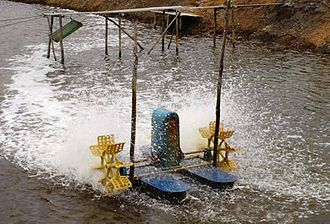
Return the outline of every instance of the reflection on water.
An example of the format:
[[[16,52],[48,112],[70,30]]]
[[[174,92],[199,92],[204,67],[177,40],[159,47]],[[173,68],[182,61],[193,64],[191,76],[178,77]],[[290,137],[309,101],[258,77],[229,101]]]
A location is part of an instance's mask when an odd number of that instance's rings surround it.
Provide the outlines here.
[[[5,99],[1,104],[1,129],[2,155],[43,180],[54,180],[71,189],[63,201],[89,201],[79,212],[88,215],[97,208],[100,212],[94,220],[100,220],[108,215],[107,209],[119,212],[132,210],[126,221],[131,222],[131,217],[141,213],[153,222],[187,222],[191,223],[210,222],[300,222],[311,217],[325,217],[329,212],[329,139],[330,61],[328,56],[290,51],[276,52],[269,49],[260,49],[251,44],[240,44],[237,49],[228,48],[225,71],[221,115],[226,124],[235,130],[233,144],[242,148],[242,152],[233,156],[241,166],[237,174],[240,178],[237,188],[229,192],[220,192],[192,181],[191,201],[184,205],[170,205],[134,191],[128,192],[113,199],[98,196],[102,190],[97,182],[101,175],[92,169],[99,161],[90,154],[88,146],[94,143],[97,135],[114,132],[118,139],[129,142],[132,62],[132,48],[130,39],[124,38],[123,60],[117,60],[117,29],[111,26],[110,57],[104,58],[103,52],[103,19],[95,16],[82,17],[84,27],[65,40],[66,67],[45,58],[47,39],[40,38],[24,47],[22,51],[14,55],[8,54],[4,56],[7,74],[13,74],[11,82],[4,91]],[[180,117],[181,145],[184,151],[195,150],[199,144],[206,144],[200,137],[197,130],[214,120],[215,102],[215,85],[218,69],[219,49],[213,51],[210,39],[189,37],[181,39],[180,56],[176,58],[173,49],[161,55],[158,48],[149,55],[144,52],[140,53],[138,73],[138,113],[137,142],[138,146],[150,143],[151,112],[160,105],[176,111]],[[140,24],[140,38],[148,49],[156,39],[158,34]],[[79,194],[95,194],[94,202],[90,203],[91,198],[81,198],[74,189],[79,189]],[[12,3],[2,3],[12,11],[23,6]],[[166,218],[162,218],[150,211],[156,208]],[[119,210],[113,205],[107,200],[118,200]],[[77,212],[73,207],[65,206],[58,209],[69,209],[73,213]],[[52,200],[61,200],[61,195],[51,195]],[[122,158],[128,159],[128,146]],[[28,6],[38,12],[45,9]],[[131,30],[127,20],[124,25],[127,30]],[[142,224],[147,220],[139,219]]]

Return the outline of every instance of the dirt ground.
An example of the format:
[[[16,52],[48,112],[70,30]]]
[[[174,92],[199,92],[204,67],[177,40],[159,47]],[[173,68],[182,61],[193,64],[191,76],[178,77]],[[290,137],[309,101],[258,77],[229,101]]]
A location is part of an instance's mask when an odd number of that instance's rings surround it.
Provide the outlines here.
[[[267,43],[272,42],[276,43],[296,49],[310,49],[330,53],[330,0],[235,0],[234,4],[264,3],[279,2],[291,3],[291,7],[279,7],[275,6],[252,8],[237,9],[234,11],[235,17],[236,32],[239,34],[239,38],[246,39],[257,39]],[[94,11],[144,7],[178,5],[200,6],[223,5],[225,0],[95,0],[91,1],[75,0],[16,0],[29,3],[37,3],[68,8],[80,11]],[[191,13],[203,16],[198,25],[192,25],[188,33],[200,35],[212,35],[213,31],[213,10],[197,10]],[[140,13],[132,15],[144,22],[152,23],[153,19],[153,14],[149,13]],[[218,15],[217,33],[221,34],[223,28],[224,12],[220,11]]]

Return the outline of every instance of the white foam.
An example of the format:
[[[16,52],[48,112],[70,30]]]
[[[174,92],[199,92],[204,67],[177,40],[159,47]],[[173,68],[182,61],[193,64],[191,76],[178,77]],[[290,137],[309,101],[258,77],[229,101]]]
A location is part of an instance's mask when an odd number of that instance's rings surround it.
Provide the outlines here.
[[[11,58],[11,69],[16,72],[13,78],[13,83],[8,86],[8,95],[3,104],[1,119],[4,123],[0,137],[4,146],[4,153],[14,157],[16,162],[24,168],[38,171],[55,176],[64,176],[63,185],[68,181],[74,181],[79,184],[91,184],[95,189],[99,189],[98,181],[102,174],[92,169],[99,163],[99,159],[90,154],[88,147],[96,142],[96,136],[103,134],[115,133],[118,140],[127,142],[122,158],[128,159],[128,143],[130,139],[130,130],[131,102],[129,84],[125,87],[124,81],[129,83],[131,69],[123,66],[117,68],[122,71],[119,84],[107,86],[104,92],[112,91],[111,99],[108,95],[99,95],[104,87],[102,81],[91,88],[83,87],[75,89],[61,90],[52,84],[45,74],[63,69],[47,60],[43,55],[46,50],[47,45],[27,46],[30,53]],[[273,153],[282,151],[279,143],[286,142],[287,138],[300,138],[300,133],[293,135],[285,134],[276,138],[272,137],[271,133],[281,133],[286,124],[282,117],[278,115],[271,116],[269,107],[260,108],[260,114],[251,114],[253,106],[249,100],[249,96],[242,94],[240,89],[227,84],[223,94],[221,110],[221,117],[225,122],[225,126],[235,129],[233,142],[242,148],[242,152],[234,156],[242,168],[239,172],[240,182],[253,188],[274,192],[299,198],[314,197],[323,200],[329,191],[329,185],[316,183],[297,153],[294,158],[287,154]],[[151,113],[157,106],[163,106],[178,112],[180,119],[181,146],[184,151],[196,150],[200,144],[206,144],[205,140],[201,138],[197,128],[208,126],[209,122],[215,119],[215,95],[208,85],[195,86],[194,91],[188,84],[178,91],[173,91],[163,83],[175,82],[173,78],[175,73],[180,72],[179,68],[166,70],[166,79],[160,79],[156,77],[150,77],[154,82],[155,88],[147,91],[154,96],[148,97],[139,92],[143,100],[138,101],[137,147],[150,143]],[[86,77],[98,76],[102,71],[86,71]],[[60,95],[66,94],[74,96],[64,100],[56,99]],[[260,129],[264,122],[270,123],[266,131]],[[159,90],[168,92],[161,96],[156,96]],[[88,101],[83,93],[88,93]],[[240,102],[235,98],[240,95]],[[115,77],[110,77],[115,83]],[[137,157],[141,152],[137,151]]]

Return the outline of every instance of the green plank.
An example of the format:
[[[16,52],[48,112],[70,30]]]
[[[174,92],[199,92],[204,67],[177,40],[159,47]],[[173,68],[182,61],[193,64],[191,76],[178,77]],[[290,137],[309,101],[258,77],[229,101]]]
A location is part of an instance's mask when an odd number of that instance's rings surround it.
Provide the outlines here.
[[[77,30],[81,27],[83,26],[83,24],[77,21],[73,20],[72,21],[62,27],[63,28],[56,31],[51,34],[51,37],[53,41],[58,42],[61,40],[61,32],[63,29],[63,39],[65,38]]]

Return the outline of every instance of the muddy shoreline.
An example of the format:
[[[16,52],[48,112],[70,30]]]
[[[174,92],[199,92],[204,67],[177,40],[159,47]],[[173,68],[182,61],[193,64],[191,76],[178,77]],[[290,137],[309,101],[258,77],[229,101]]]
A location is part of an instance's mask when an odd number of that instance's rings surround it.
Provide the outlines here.
[[[292,0],[292,7],[277,7],[273,6],[267,7],[236,9],[235,14],[236,32],[241,40],[258,40],[267,44],[272,43],[279,44],[285,47],[293,49],[306,49],[326,53],[330,53],[330,7],[327,0],[316,0],[312,2],[305,0]],[[151,7],[155,6],[176,5],[204,6],[215,5],[221,5],[225,2],[221,0],[164,0],[160,2],[157,0],[141,1],[131,0],[124,1],[118,0],[113,1],[101,0],[90,1],[70,0],[11,0],[20,2],[40,4],[54,6],[71,9],[79,11],[90,11],[111,10],[128,8]],[[203,16],[198,25],[194,25],[188,30],[188,34],[208,36],[211,36],[213,31],[213,10],[199,10],[193,13]],[[143,22],[149,23],[153,22],[153,13],[137,13],[129,16],[138,19]],[[282,2],[287,2],[289,1],[269,0],[236,0],[235,4],[261,3]],[[218,15],[218,27],[217,32],[221,34],[223,27],[223,10]]]

